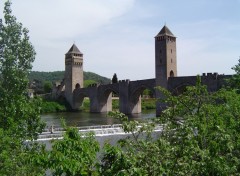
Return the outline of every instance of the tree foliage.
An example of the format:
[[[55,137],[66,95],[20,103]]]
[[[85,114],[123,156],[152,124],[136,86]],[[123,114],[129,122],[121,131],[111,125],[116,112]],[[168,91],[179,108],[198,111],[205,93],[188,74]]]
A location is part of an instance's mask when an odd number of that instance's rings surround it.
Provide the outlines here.
[[[1,22],[0,25],[0,89],[0,127],[6,130],[12,127],[14,130],[19,131],[19,136],[26,134],[30,137],[36,137],[37,132],[41,131],[40,119],[39,114],[39,108],[37,108],[37,101],[33,101],[29,100],[27,96],[28,76],[28,72],[32,67],[32,63],[35,57],[35,52],[33,47],[29,41],[28,30],[22,27],[22,24],[17,22],[15,17],[12,14],[10,1],[6,1],[4,9],[4,22],[6,23]]]
[[[97,171],[95,167],[97,162],[97,158],[96,157],[99,150],[99,145],[92,134],[86,134],[83,136],[81,136],[76,128],[67,128],[66,132],[64,136],[63,140],[55,140],[53,143],[52,150],[48,152],[45,158],[45,163],[46,169],[50,169],[54,175],[60,175],[64,174],[69,175],[96,175]]]
[[[46,82],[50,85],[49,82],[52,83],[59,82],[63,80],[64,76],[64,71],[45,72],[33,71],[31,71],[28,76],[31,83],[31,86],[30,86],[34,91],[37,94],[42,94],[46,93],[46,90],[44,86]],[[89,85],[97,83],[102,84],[108,84],[112,81],[111,80],[107,78],[91,72],[84,72],[84,87],[88,87]],[[48,91],[47,92],[53,87],[49,86],[47,87]]]
[[[159,119],[156,119],[155,124],[162,124],[162,131],[157,138],[138,138],[134,137],[143,131],[149,128],[149,124],[139,124],[139,122],[125,122],[126,117],[122,114],[115,114],[125,123],[124,130],[133,134],[133,138],[131,138],[121,141],[119,146],[107,146],[104,156],[102,174],[107,175],[112,172],[118,175],[124,174],[127,175],[237,175],[240,171],[240,96],[233,90],[228,91],[223,89],[215,93],[211,93],[207,92],[206,86],[202,86],[199,79],[197,86],[187,87],[187,91],[178,96],[173,96],[166,90],[160,89],[165,95],[165,99],[160,101],[165,101],[169,107],[164,111]]]
[[[39,153],[41,153],[45,150],[41,145],[34,143],[29,143],[25,142],[23,145],[23,141],[10,134],[6,131],[0,128],[0,175],[6,176],[11,175],[23,175],[30,176],[35,175],[37,176],[44,175],[45,171],[38,163],[37,161],[39,157]]]
[[[50,81],[45,81],[44,84],[43,88],[44,86],[44,92],[46,93],[50,93],[52,90],[53,85],[52,84]]]
[[[37,99],[31,100],[27,97],[28,75],[29,70],[32,68],[32,63],[35,57],[35,52],[33,47],[29,41],[28,30],[22,27],[22,24],[17,22],[15,17],[12,14],[10,1],[6,1],[4,9],[4,22],[1,18],[0,25],[0,175],[29,175],[26,173],[32,173],[37,175],[36,171],[40,173],[39,168],[34,165],[30,156],[34,156],[38,151],[38,146],[33,143],[27,145],[26,140],[36,139],[38,133],[42,131],[43,125],[40,120],[40,115],[39,102]]]
[[[231,78],[226,81],[228,81],[228,85],[232,90],[233,88],[237,90],[238,93],[240,93],[240,58],[238,61],[238,65],[237,63],[234,67],[231,68],[235,71],[235,73]]]
[[[93,84],[97,84],[97,82],[93,80],[85,80],[84,83],[84,87],[86,88]]]
[[[240,172],[239,159],[240,145],[240,135],[239,127],[240,123],[239,119],[240,115],[240,96],[234,91],[221,90],[212,94],[207,92],[206,86],[204,86],[199,83],[194,87],[188,87],[186,92],[179,96],[175,97],[168,95],[166,102],[171,106],[162,114],[161,123],[166,124],[163,136],[169,143],[171,147],[170,153],[174,162],[170,166],[169,164],[170,173],[182,175],[186,174],[195,175],[232,175]]]
[[[29,80],[32,81],[36,80],[44,82],[45,81],[55,82],[58,81],[62,81],[64,77],[64,71],[59,71],[47,72],[31,71],[29,75]],[[84,80],[93,80],[97,82],[98,83],[106,84],[110,83],[111,80],[110,79],[97,74],[92,72],[85,72],[84,70]]]
[[[115,72],[112,79],[112,83],[118,83],[118,79],[116,74]]]

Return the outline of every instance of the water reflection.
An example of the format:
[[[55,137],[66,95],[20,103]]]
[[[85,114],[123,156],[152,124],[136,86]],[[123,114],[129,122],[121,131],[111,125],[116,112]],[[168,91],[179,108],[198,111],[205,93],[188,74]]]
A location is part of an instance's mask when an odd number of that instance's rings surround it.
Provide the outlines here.
[[[109,117],[108,118],[106,113],[96,113],[76,112],[63,112],[61,113],[50,113],[41,115],[41,118],[46,122],[47,126],[51,126],[52,125],[57,126],[61,126],[61,120],[59,119],[63,118],[66,122],[67,125],[76,126],[85,126],[100,125],[115,124],[120,123],[117,119]],[[138,120],[140,121],[146,119],[155,117],[155,110],[150,110],[152,111],[144,111],[143,113],[131,115],[129,117],[130,120]]]

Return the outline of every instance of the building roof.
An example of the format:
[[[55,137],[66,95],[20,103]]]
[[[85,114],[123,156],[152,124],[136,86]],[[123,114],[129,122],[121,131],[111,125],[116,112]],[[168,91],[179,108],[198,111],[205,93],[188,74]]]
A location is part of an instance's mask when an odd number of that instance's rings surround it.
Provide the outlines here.
[[[75,44],[73,44],[67,53],[73,53],[80,54],[84,54],[80,52],[80,51]]]
[[[164,36],[165,35],[175,37],[168,27],[165,25],[163,27],[157,35],[156,37],[160,36]]]

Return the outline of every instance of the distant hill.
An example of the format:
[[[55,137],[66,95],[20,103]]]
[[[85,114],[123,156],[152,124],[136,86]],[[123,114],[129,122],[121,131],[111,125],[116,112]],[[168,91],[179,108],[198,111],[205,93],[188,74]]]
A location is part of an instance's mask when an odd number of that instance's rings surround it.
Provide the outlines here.
[[[31,71],[29,75],[29,80],[31,81],[35,79],[43,82],[46,81],[54,82],[57,81],[62,81],[62,80],[64,77],[64,71],[45,72],[34,71]],[[106,84],[111,82],[112,81],[108,78],[104,77],[92,72],[84,72],[84,80],[93,80],[99,83]]]

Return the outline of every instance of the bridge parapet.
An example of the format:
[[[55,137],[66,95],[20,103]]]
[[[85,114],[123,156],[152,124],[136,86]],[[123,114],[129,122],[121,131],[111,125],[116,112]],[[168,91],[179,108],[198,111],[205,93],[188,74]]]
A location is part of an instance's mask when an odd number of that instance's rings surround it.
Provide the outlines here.
[[[119,83],[129,83],[130,81],[130,79],[125,79],[127,80],[119,80]]]
[[[202,76],[201,77],[203,78],[216,79],[218,78],[218,73],[216,72],[212,73],[202,73]]]
[[[227,75],[219,74],[215,72],[216,73],[203,73],[202,76],[200,76],[202,84],[207,86],[207,88],[209,92],[213,92],[218,90],[223,87],[224,83],[225,85],[225,80],[231,77],[231,75]],[[176,91],[180,93],[183,91],[186,86],[192,86],[196,85],[197,80],[197,76],[184,76],[182,77],[172,77],[168,79],[168,90],[171,91]]]
[[[91,84],[87,87],[97,87],[101,85],[102,84],[96,83],[92,84]]]

